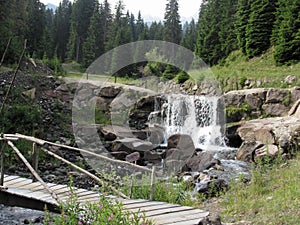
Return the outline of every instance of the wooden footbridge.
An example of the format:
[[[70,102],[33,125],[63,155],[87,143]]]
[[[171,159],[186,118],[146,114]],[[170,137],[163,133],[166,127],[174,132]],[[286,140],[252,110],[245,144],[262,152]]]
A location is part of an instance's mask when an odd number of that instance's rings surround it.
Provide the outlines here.
[[[45,141],[37,138],[17,134],[14,135],[1,134],[0,140],[2,144],[1,153],[0,196],[0,203],[12,206],[17,206],[40,210],[44,210],[45,205],[49,211],[60,212],[59,204],[68,202],[71,194],[76,194],[78,203],[83,203],[87,202],[94,203],[98,203],[100,199],[100,193],[96,191],[91,191],[84,189],[51,183],[45,183],[37,173],[37,145],[39,145],[41,150],[58,159],[68,164],[83,173],[98,181],[101,185],[103,181],[98,177],[64,159],[52,152],[41,147],[47,145],[53,145],[71,150],[83,151],[92,155],[96,154],[88,151]],[[130,199],[125,195],[112,187],[110,188],[119,197],[111,196],[105,196],[113,201],[117,201],[122,203],[124,209],[133,213],[137,213],[144,214],[147,218],[151,220],[156,224],[165,224],[186,225],[197,224],[205,217],[209,215],[209,213],[200,209],[161,202],[140,199],[138,200]],[[33,179],[28,179],[17,176],[13,176],[5,175],[5,170],[4,166],[5,162],[5,150],[7,145],[11,147],[29,169],[33,175]],[[29,163],[12,142],[20,139],[26,140],[33,143],[33,166]],[[144,170],[151,171],[154,177],[155,171],[133,164],[129,165]],[[98,158],[105,158],[105,160],[114,160],[108,159],[101,155],[97,155]],[[127,164],[127,162],[120,161],[119,163]]]

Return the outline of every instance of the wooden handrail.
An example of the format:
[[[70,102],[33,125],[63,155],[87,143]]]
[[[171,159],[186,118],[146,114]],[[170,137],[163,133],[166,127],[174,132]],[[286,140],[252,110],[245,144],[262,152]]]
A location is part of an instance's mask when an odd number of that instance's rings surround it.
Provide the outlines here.
[[[25,157],[22,154],[17,148],[11,141],[8,141],[7,143],[16,153],[19,157],[24,163],[33,175],[43,186],[50,194],[57,203],[59,203],[59,199],[57,195],[51,190],[43,180],[32,167]]]

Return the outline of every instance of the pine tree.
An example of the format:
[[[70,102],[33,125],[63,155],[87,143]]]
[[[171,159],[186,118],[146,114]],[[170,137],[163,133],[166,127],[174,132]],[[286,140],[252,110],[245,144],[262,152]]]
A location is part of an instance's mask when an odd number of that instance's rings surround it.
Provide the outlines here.
[[[149,29],[149,39],[152,40],[163,40],[164,27],[162,23],[160,22],[156,23],[158,22],[152,22]]]
[[[99,4],[97,2],[96,5],[94,9],[94,12],[91,18],[90,25],[88,31],[88,35],[84,43],[83,48],[83,67],[87,67],[95,60],[97,56],[100,56],[100,50],[103,48],[100,46],[103,42],[103,37],[101,29],[101,20]]]
[[[168,0],[168,2],[166,6],[164,18],[164,41],[166,41],[171,42],[176,44],[180,44],[182,32],[182,28],[180,18],[179,11],[178,13],[179,9],[178,1],[176,0]]]
[[[54,48],[57,52],[57,56],[62,62],[65,61],[67,54],[67,45],[70,38],[70,28],[71,24],[70,24],[72,12],[72,5],[70,1],[68,0],[63,0],[59,5],[59,6],[56,11],[54,18],[53,33],[54,44]]]
[[[300,9],[300,2],[291,0],[279,0],[276,16],[275,28],[273,31],[273,35],[272,39],[275,46],[274,58],[278,64],[282,64],[286,62],[295,61],[300,61],[300,13],[299,15]]]
[[[252,57],[257,56],[263,53],[270,47],[272,31],[275,19],[275,13],[276,7],[275,5],[276,1],[272,0],[252,0],[251,3],[249,22],[246,28],[246,53],[248,57]]]
[[[197,33],[196,24],[193,18],[191,22],[186,24],[186,28],[185,33],[181,42],[181,45],[192,51],[196,50],[195,49],[197,38]]]
[[[95,0],[78,0],[73,3],[71,21],[71,32],[68,46],[69,50],[69,54],[68,55],[71,59],[75,59],[78,62],[82,62],[83,54],[82,55],[83,49],[83,44],[86,40],[91,18],[93,14],[95,6],[97,1]]]
[[[250,15],[250,4],[251,0],[238,0],[238,4],[237,19],[236,25],[237,33],[238,45],[242,52],[246,55],[246,29],[247,25]]]

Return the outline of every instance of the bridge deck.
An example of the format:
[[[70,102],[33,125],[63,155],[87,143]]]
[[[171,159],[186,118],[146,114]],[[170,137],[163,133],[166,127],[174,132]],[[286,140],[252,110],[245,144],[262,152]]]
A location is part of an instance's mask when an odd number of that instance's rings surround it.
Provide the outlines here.
[[[209,214],[208,212],[202,210],[184,206],[146,200],[132,200],[124,199],[108,196],[110,198],[114,201],[121,201],[124,209],[136,213],[139,211],[145,214],[147,218],[153,220],[155,224],[168,224],[185,225],[198,224],[201,219]],[[39,182],[34,182],[30,179],[23,178],[16,176],[12,176],[4,175],[4,185],[8,189],[0,189],[0,203],[15,206],[43,210],[46,204],[49,210],[54,211],[59,211],[57,203]],[[95,203],[99,202],[99,198],[100,194],[98,192],[85,190],[80,188],[72,188],[72,192],[76,194],[79,202],[83,203],[88,202]],[[48,187],[55,193],[62,202],[66,202],[70,196],[70,188],[66,185],[60,185],[51,183],[47,183]]]

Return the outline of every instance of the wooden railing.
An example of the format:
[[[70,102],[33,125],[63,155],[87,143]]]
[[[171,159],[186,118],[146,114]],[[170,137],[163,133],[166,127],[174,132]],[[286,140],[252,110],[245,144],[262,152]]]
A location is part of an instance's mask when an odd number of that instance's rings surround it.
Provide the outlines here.
[[[54,146],[73,151],[78,151],[109,162],[116,163],[121,165],[125,165],[145,172],[151,173],[151,189],[150,200],[153,200],[154,190],[154,180],[156,172],[154,167],[151,169],[131,163],[124,161],[114,159],[100,155],[90,151],[47,141],[30,136],[19,134],[0,134],[0,142],[2,143],[1,152],[1,170],[0,185],[2,189],[6,187],[3,187],[4,182],[5,166],[5,151],[8,146],[13,149],[13,150],[23,162],[33,175],[33,182],[39,181],[57,202],[59,202],[58,196],[50,189],[37,172],[39,159],[38,158],[38,151],[40,150],[49,155],[70,166],[93,179],[99,183],[100,185],[104,185],[114,192],[117,196],[128,199],[130,198],[120,191],[119,191],[114,187],[105,183],[106,182],[95,175],[58,155],[47,149],[46,150],[46,146]],[[13,141],[23,140],[28,141],[32,143],[32,166],[28,161],[14,144]]]

